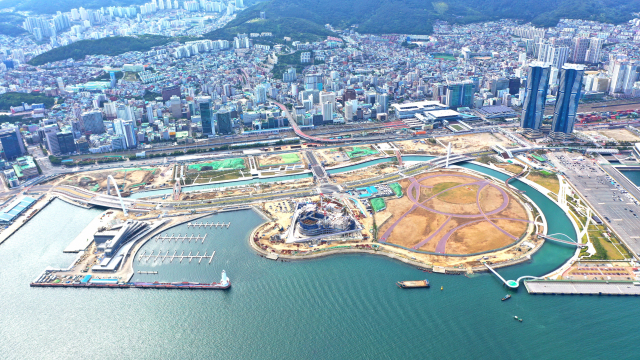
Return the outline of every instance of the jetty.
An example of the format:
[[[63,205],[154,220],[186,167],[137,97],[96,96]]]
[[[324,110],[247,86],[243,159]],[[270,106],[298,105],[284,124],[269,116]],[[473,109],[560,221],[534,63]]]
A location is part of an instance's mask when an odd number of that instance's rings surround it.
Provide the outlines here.
[[[154,263],[159,260],[162,264],[167,258],[171,264],[175,260],[179,260],[180,264],[184,260],[188,259],[190,264],[194,258],[199,261],[197,263],[201,263],[203,259],[209,259],[208,264],[212,264],[211,263],[215,254],[215,251],[209,256],[205,250],[204,255],[200,255],[198,251],[194,256],[190,251],[188,255],[184,255],[184,251],[179,255],[177,255],[177,250],[175,250],[173,254],[169,256],[169,250],[164,255],[160,252],[154,255],[154,250],[149,255],[145,255],[146,251],[138,257],[138,261],[142,262],[145,258],[147,263],[153,258]]]
[[[189,236],[185,235],[178,234],[178,235],[173,234],[171,235],[160,235],[155,238],[156,243],[157,242],[159,241],[164,242],[165,240],[169,242],[173,241],[177,242],[182,240],[183,244],[186,239],[189,243],[193,240],[195,242],[201,241],[202,244],[208,235],[206,233],[204,236],[198,235],[200,234],[196,235],[193,234]]]
[[[229,228],[231,223],[229,221],[228,223],[220,222],[212,223],[214,222],[208,223],[210,222],[203,222],[195,223],[197,222],[192,223],[190,222],[186,224],[188,228],[192,227],[196,228],[194,227],[201,228],[199,227],[208,228],[206,227],[213,228],[219,228],[217,227],[224,228]]]

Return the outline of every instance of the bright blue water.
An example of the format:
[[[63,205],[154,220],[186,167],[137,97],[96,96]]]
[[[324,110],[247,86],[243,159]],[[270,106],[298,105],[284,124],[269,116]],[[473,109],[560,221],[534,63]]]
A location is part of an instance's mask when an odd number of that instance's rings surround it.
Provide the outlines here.
[[[628,178],[631,182],[637,186],[640,186],[640,171],[638,170],[620,170],[621,173]]]
[[[508,292],[494,275],[484,274],[470,278],[425,273],[385,257],[370,255],[345,255],[288,263],[275,262],[261,258],[250,249],[247,238],[252,229],[264,220],[251,211],[218,214],[204,221],[232,221],[230,229],[205,230],[210,234],[204,244],[183,246],[217,252],[212,264],[136,264],[136,269],[159,270],[159,275],[136,275],[136,280],[218,280],[221,269],[227,270],[233,284],[229,291],[204,291],[29,288],[28,284],[47,266],[67,266],[75,256],[61,252],[98,211],[81,209],[56,200],[0,247],[0,359],[89,359],[102,358],[149,359],[168,358],[191,359],[396,359],[432,358],[437,359],[636,359],[634,344],[640,340],[637,330],[640,312],[635,311],[639,299],[627,297],[532,296],[521,288],[506,303],[499,300]],[[549,243],[543,246],[531,263],[499,270],[507,279],[526,274],[539,275],[560,265],[572,252],[572,248]],[[547,215],[551,231],[570,232],[571,228],[552,204],[522,183],[513,183],[536,201]],[[394,285],[399,280],[426,278],[433,284],[431,289],[401,290]],[[169,245],[150,241],[144,248],[170,249]],[[202,233],[206,231],[180,228],[174,232]],[[522,324],[513,320],[514,314],[525,319]],[[171,243],[171,249],[183,249],[182,245]]]

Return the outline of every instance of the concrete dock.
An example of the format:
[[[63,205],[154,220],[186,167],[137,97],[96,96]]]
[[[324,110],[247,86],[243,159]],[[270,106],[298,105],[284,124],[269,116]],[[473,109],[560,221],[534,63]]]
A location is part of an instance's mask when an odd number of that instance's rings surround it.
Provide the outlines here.
[[[64,249],[63,253],[77,253],[86,249],[90,245],[94,238],[94,234],[98,231],[99,228],[105,226],[114,219],[116,215],[114,210],[107,210],[92,220],[71,243]],[[111,214],[106,214],[109,212]]]
[[[640,296],[640,282],[586,281],[559,281],[537,280],[525,281],[525,287],[530,294],[566,295],[623,295]]]

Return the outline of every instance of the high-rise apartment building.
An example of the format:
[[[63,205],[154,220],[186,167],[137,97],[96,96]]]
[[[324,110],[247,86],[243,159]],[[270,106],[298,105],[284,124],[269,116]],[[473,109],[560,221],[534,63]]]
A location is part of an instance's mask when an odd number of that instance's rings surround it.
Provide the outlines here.
[[[555,139],[564,139],[571,136],[573,130],[579,101],[581,94],[584,71],[584,66],[573,64],[566,64],[561,68],[560,79],[560,83],[556,102],[554,112],[550,136]]]
[[[586,57],[585,61],[589,63],[599,63],[600,61],[602,47],[604,43],[604,39],[598,38],[591,38],[590,40],[589,49],[587,50]]]
[[[572,62],[577,63],[584,63],[586,60],[587,51],[588,51],[590,43],[590,39],[586,38],[578,37],[573,40],[572,54],[571,58]]]

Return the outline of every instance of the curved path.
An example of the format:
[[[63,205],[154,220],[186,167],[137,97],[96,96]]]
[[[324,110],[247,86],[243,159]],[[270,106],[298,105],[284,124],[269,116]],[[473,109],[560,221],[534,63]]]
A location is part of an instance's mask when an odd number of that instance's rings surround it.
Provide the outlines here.
[[[407,195],[409,199],[413,204],[411,208],[395,221],[385,232],[382,236],[380,242],[385,242],[398,224],[407,216],[419,207],[434,213],[447,216],[447,218],[441,226],[425,239],[412,247],[414,249],[418,249],[432,240],[448,224],[452,217],[475,219],[450,230],[440,239],[436,247],[436,252],[444,255],[447,242],[453,233],[462,228],[483,221],[487,221],[501,232],[516,241],[517,238],[495,224],[492,220],[506,220],[528,222],[532,222],[528,220],[502,217],[500,218],[489,218],[490,215],[496,214],[504,210],[509,205],[509,198],[507,193],[501,188],[493,184],[486,180],[479,180],[475,177],[467,175],[455,174],[442,175],[438,174],[425,177],[420,180],[423,180],[435,177],[451,176],[477,180],[472,182],[462,184],[451,187],[431,196],[422,202],[418,200],[420,192],[420,188],[433,188],[433,186],[423,185],[418,182],[414,177],[410,177],[411,184],[407,190]],[[470,185],[479,185],[476,198],[476,204],[480,213],[478,214],[460,214],[443,212],[423,205],[438,196],[448,191],[461,187]],[[501,193],[503,200],[502,204],[496,209],[486,213],[482,208],[479,201],[480,193],[487,185],[496,189]]]

